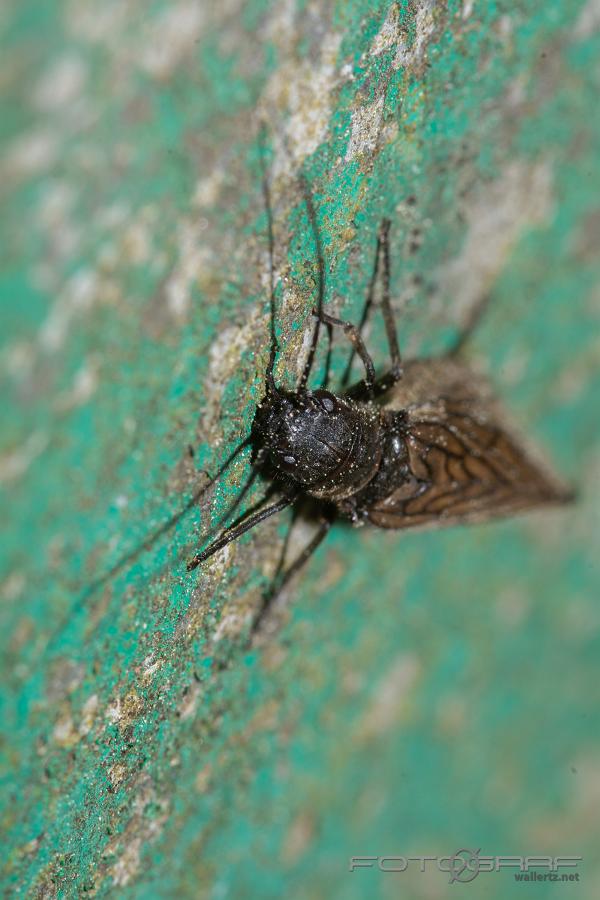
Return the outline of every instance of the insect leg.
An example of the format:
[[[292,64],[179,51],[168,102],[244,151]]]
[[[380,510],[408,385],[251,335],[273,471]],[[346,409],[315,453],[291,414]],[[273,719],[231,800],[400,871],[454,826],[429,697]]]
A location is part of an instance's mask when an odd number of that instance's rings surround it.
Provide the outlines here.
[[[264,495],[257,501],[237,517],[225,530],[229,530],[236,527],[257,511],[278,491],[279,487],[276,483],[271,483],[267,489]],[[259,470],[254,470],[240,494],[228,510],[224,514],[219,521],[219,525],[222,526],[224,522],[239,506],[241,501],[248,492]],[[210,537],[216,529],[214,529],[203,536],[206,538]]]
[[[330,326],[334,326],[343,328],[344,332],[353,345],[354,350],[360,357],[365,367],[366,375],[364,381],[364,385],[369,397],[373,398],[373,389],[375,382],[375,369],[372,359],[367,350],[358,328],[350,322],[346,322],[321,311],[320,317],[322,322]],[[317,317],[320,313],[315,309],[314,313]]]
[[[383,262],[382,289],[382,310],[391,359],[391,370],[385,377],[393,384],[402,378],[402,368],[396,328],[390,294],[390,259],[389,238],[390,220],[384,219],[380,225],[379,238],[382,250]]]
[[[358,329],[361,334],[368,319],[373,305],[375,288],[377,281],[381,248],[381,234],[378,232],[375,260],[368,291],[366,299]],[[355,349],[353,346],[342,378],[341,385],[342,389],[347,388],[350,380],[352,367],[356,353]]]
[[[478,326],[485,311],[489,303],[491,295],[486,293],[479,298],[479,299],[470,309],[466,320],[456,339],[447,352],[449,356],[454,356],[460,353],[471,338],[474,332]]]
[[[51,647],[60,635],[65,624],[68,620],[75,617],[88,602],[94,593],[115,577],[144,552],[150,550],[159,539],[179,522],[184,515],[197,503],[211,486],[225,471],[239,453],[251,444],[251,439],[247,438],[238,445],[227,458],[213,477],[196,489],[181,509],[174,513],[137,545],[125,553],[107,570],[88,583],[78,598],[69,609],[67,613],[61,618],[49,637],[47,647]],[[253,471],[250,476],[249,482],[242,491],[241,495],[227,512],[226,516],[231,514],[237,508],[238,502],[242,499],[257,473]]]
[[[332,524],[332,518],[324,518],[321,522],[317,531],[307,545],[285,571],[279,570],[269,591],[265,594],[260,608],[252,625],[250,636],[250,640],[260,631],[266,617],[280,593],[289,582],[307,562],[323,541],[329,531]],[[285,544],[289,541],[289,531]]]
[[[300,507],[295,505],[292,511],[292,516],[290,522],[290,526],[286,532],[281,551],[273,579],[274,584],[277,581],[284,567],[291,536],[292,536],[292,532],[300,514]]]
[[[216,474],[194,491],[189,499],[180,510],[174,513],[159,526],[134,548],[124,554],[104,573],[88,584],[80,603],[87,599],[90,595],[114,577],[128,565],[136,560],[142,552],[147,551],[166,533],[177,524],[180,520],[202,497],[211,486],[226,470],[243,449],[251,445],[251,439],[246,437],[232,452],[220,467]],[[252,473],[250,484],[246,485],[241,495],[225,515],[230,515],[235,509],[249,488],[255,477]],[[81,604],[77,604],[72,611],[73,613]]]
[[[279,558],[272,580],[272,584],[276,584],[278,581],[284,568],[286,558],[290,541],[294,526],[298,518],[300,510],[299,505],[292,508],[292,515],[288,529],[283,542]]]
[[[390,294],[390,264],[389,233],[390,223],[389,219],[383,219],[378,232],[375,262],[366,300],[358,330],[361,332],[367,320],[373,305],[375,288],[379,271],[380,258],[383,258],[382,275],[382,311],[391,360],[391,369],[373,384],[373,393],[380,394],[386,391],[402,377],[402,366]],[[359,397],[367,392],[369,396],[373,396],[365,381],[353,386],[349,392],[352,396]],[[342,381],[342,387],[347,387],[356,350],[353,349],[347,364]]]
[[[195,569],[198,565],[213,555],[218,551],[266,519],[282,510],[293,503],[296,498],[296,493],[285,496],[274,504],[261,510],[246,518],[236,526],[226,530],[222,535],[213,542],[203,551],[195,555],[187,564],[187,571]]]

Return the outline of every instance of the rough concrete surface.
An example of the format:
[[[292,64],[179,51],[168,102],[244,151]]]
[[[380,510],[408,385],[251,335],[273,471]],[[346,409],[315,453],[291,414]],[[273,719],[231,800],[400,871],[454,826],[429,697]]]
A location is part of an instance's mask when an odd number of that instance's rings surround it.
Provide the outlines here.
[[[530,891],[508,872],[480,873],[476,886],[455,884],[434,868],[384,874],[372,868],[349,873],[350,855],[446,855],[464,847],[490,854],[583,855],[578,884],[543,884],[543,897],[600,897],[597,833],[600,796],[598,552],[598,345],[600,201],[600,8],[597,0],[562,2],[451,0],[300,2],[161,0],[5,0],[0,11],[1,391],[0,487],[4,522],[0,576],[2,655],[2,886],[9,897],[327,898],[476,896],[503,899]],[[392,289],[404,354],[442,353],[483,294],[490,304],[467,355],[490,376],[515,419],[579,493],[572,507],[478,527],[409,535],[338,526],[287,593],[269,638],[247,650],[247,627],[274,570],[289,517],[271,520],[189,575],[184,566],[240,491],[250,467],[247,453],[196,503],[195,494],[249,430],[268,359],[268,246],[261,178],[261,128],[272,190],[279,339],[278,380],[292,384],[306,354],[316,282],[315,240],[298,180],[302,172],[313,195],[325,261],[327,309],[357,321],[370,277],[378,222],[392,219]],[[381,371],[386,367],[385,334],[376,317],[367,337]],[[347,353],[336,341],[333,374],[339,379]],[[245,503],[257,502],[266,485],[258,483]],[[293,545],[307,539],[302,523]]]

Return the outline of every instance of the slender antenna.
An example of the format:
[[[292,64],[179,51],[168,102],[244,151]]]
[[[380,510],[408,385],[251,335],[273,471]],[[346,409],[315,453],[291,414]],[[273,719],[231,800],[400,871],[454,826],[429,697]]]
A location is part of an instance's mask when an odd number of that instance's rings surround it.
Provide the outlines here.
[[[59,620],[58,624],[49,635],[45,649],[53,648],[55,642],[59,637],[66,623],[80,612],[93,594],[121,572],[128,565],[136,560],[144,551],[148,551],[161,537],[177,524],[186,513],[201,499],[206,492],[225,471],[231,464],[241,451],[251,445],[252,441],[250,437],[243,440],[229,455],[214,476],[197,488],[181,509],[174,513],[135,547],[122,555],[108,570],[91,581],[65,615]],[[225,513],[221,520],[231,515],[237,509],[253,483],[258,471],[255,467],[246,484],[239,495]]]
[[[298,383],[297,390],[303,390],[306,386],[313,364],[319,337],[323,311],[325,288],[325,269],[321,243],[313,201],[304,176],[300,174],[299,179],[313,232],[317,251],[318,275],[318,294],[315,314],[316,322],[312,337],[310,349],[303,372]]]
[[[269,287],[270,309],[270,354],[266,374],[266,381],[267,393],[273,393],[277,391],[274,379],[274,367],[279,347],[276,334],[275,321],[275,292],[274,269],[274,236],[270,186],[264,156],[264,139],[265,129],[263,125],[260,135],[260,162],[262,174],[262,187],[267,217],[267,229],[269,252]]]
[[[327,389],[329,386],[331,371],[331,366],[333,346],[333,328],[330,322],[325,322],[327,331],[328,343],[324,375],[321,385],[322,389]]]
[[[297,493],[286,496],[271,506],[264,509],[251,516],[235,527],[227,531],[204,550],[192,558],[187,565],[187,570],[191,571],[218,551],[269,517],[281,511],[290,505],[296,500]]]
[[[80,605],[95,591],[111,579],[137,558],[142,552],[147,551],[166,533],[198,502],[208,490],[223,474],[241,452],[252,444],[251,437],[245,439],[231,452],[213,477],[194,491],[189,499],[180,510],[174,513],[133,549],[122,555],[105,574],[99,576],[89,584],[80,601]],[[235,511],[250,487],[257,473],[253,470],[248,483],[226,513],[228,515]],[[72,610],[77,608],[79,603]]]

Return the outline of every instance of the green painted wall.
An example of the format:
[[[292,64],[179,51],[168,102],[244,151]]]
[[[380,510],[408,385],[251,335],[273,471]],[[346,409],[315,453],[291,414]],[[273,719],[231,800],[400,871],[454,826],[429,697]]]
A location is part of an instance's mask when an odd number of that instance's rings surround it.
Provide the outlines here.
[[[8,895],[238,898],[479,897],[600,895],[597,837],[600,774],[598,597],[598,343],[600,202],[599,11],[597,0],[488,2],[284,2],[5,1],[0,12],[2,412],[0,475],[4,521],[0,589],[2,620],[2,883]],[[268,332],[266,217],[260,187],[259,122],[267,125],[274,206],[282,380],[294,378],[314,299],[315,247],[296,177],[302,167],[313,191],[326,259],[328,309],[358,319],[371,268],[377,224],[385,214],[393,221],[393,289],[404,353],[442,352],[481,293],[490,292],[490,309],[468,353],[491,377],[514,416],[580,492],[575,507],[477,528],[404,535],[338,527],[293,587],[274,634],[249,652],[243,632],[275,565],[287,521],[270,522],[191,575],[184,564],[238,491],[248,471],[247,457],[170,528],[158,533],[247,432],[262,387]],[[485,854],[575,854],[584,856],[579,885],[515,885],[510,873],[481,874],[476,886],[451,885],[441,872],[348,872],[350,854],[449,854],[463,846]],[[368,338],[380,366],[386,362],[383,331],[376,322]],[[338,344],[333,369],[339,377],[346,359]]]

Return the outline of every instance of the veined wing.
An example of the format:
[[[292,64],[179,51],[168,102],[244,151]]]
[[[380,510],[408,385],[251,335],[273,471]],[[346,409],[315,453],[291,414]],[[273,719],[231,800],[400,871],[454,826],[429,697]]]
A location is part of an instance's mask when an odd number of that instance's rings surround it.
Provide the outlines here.
[[[552,503],[566,502],[572,495],[530,453],[523,443],[504,423],[497,404],[492,398],[487,385],[465,366],[452,360],[432,360],[413,364],[408,373],[407,384],[388,398],[387,407],[406,409],[405,439],[411,476],[409,480],[368,509],[367,518],[375,526],[398,529],[420,526],[438,527],[458,522],[489,519]],[[426,391],[429,399],[421,400],[418,391]],[[409,404],[402,407],[402,391]]]

